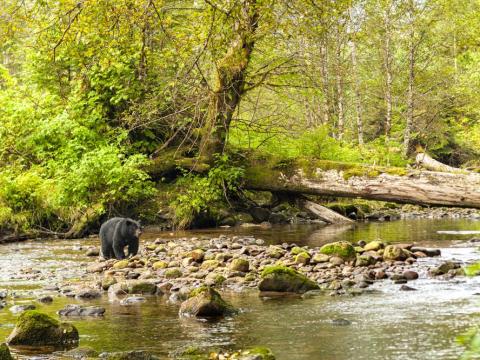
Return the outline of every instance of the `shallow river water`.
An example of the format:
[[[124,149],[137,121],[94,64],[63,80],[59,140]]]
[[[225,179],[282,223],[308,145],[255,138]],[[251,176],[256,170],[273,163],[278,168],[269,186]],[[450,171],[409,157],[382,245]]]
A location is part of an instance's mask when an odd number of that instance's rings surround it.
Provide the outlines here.
[[[450,281],[428,278],[421,274],[421,278],[409,284],[419,291],[399,291],[399,286],[388,280],[372,285],[378,291],[356,297],[323,295],[312,297],[260,298],[258,292],[252,290],[240,293],[224,292],[224,297],[243,311],[238,316],[215,322],[204,322],[178,318],[178,305],[168,303],[166,299],[153,297],[143,304],[136,306],[124,307],[108,302],[107,298],[86,302],[87,305],[103,305],[107,310],[104,318],[77,319],[72,321],[80,332],[80,346],[91,346],[98,351],[113,351],[146,349],[166,359],[174,350],[192,345],[238,348],[260,345],[270,347],[279,359],[365,360],[406,359],[458,359],[464,349],[454,341],[457,336],[480,322],[480,278],[458,278]],[[175,233],[147,232],[143,238],[230,235],[249,234],[263,239],[270,243],[294,242],[300,245],[318,246],[330,241],[343,240],[351,241],[380,239],[392,242],[410,242],[442,249],[442,257],[418,260],[433,264],[452,258],[467,262],[480,260],[480,253],[468,239],[480,235],[456,234],[457,230],[480,231],[480,222],[471,220],[429,220],[424,219],[377,223],[360,223],[353,226],[281,226],[268,229],[221,229]],[[18,295],[0,313],[0,343],[13,329],[16,317],[8,309],[11,305],[29,303],[41,293],[44,286],[81,278],[90,259],[84,255],[86,246],[98,243],[98,239],[31,241],[0,246],[0,289],[7,289]],[[56,297],[51,305],[36,304],[38,309],[52,315],[67,304],[81,302],[70,298]],[[20,359],[51,359],[54,355],[34,355],[18,351]],[[29,268],[41,271],[40,279],[29,280]],[[351,325],[337,326],[331,321],[339,318],[349,320]],[[448,231],[441,235],[436,231]]]

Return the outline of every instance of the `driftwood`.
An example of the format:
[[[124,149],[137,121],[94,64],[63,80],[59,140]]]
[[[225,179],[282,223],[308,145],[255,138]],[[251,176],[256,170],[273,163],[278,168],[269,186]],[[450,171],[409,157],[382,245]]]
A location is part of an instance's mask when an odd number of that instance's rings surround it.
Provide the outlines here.
[[[410,170],[399,168],[390,168],[366,166],[361,166],[354,164],[337,163],[307,159],[297,159],[286,162],[264,159],[252,161],[251,165],[246,169],[245,187],[252,190],[283,192],[294,194],[308,194],[326,196],[355,198],[424,205],[480,208],[480,175],[472,173],[456,173]]]
[[[316,217],[330,224],[352,223],[352,220],[332,210],[320,205],[308,200],[301,200],[301,206],[310,213]]]
[[[444,164],[434,159],[424,152],[419,152],[416,157],[416,164],[419,166],[432,171],[440,172],[461,173],[466,174],[470,173],[469,171]]]

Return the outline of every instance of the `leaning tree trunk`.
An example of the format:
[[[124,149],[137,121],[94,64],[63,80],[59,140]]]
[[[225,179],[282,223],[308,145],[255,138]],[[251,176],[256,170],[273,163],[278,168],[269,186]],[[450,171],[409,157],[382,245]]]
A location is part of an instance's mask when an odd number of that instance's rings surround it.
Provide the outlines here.
[[[246,169],[245,185],[247,189],[290,193],[353,198],[425,205],[465,207],[474,208],[480,208],[480,174],[468,173],[469,174],[411,170],[399,168],[376,167],[307,159],[299,159],[288,162],[269,159],[253,161]]]
[[[207,118],[202,133],[202,140],[200,146],[200,157],[210,163],[213,158],[213,154],[223,152],[226,139],[234,112],[237,107],[244,92],[246,73],[255,43],[255,33],[258,26],[259,15],[256,0],[245,0],[240,6],[239,13],[235,20],[234,28],[235,33],[227,52],[223,58],[217,62],[216,70],[215,83],[210,96],[209,106]]]
[[[428,170],[440,172],[463,173],[465,174],[470,173],[466,170],[450,166],[442,163],[434,159],[424,152],[419,152],[416,157],[416,164]]]

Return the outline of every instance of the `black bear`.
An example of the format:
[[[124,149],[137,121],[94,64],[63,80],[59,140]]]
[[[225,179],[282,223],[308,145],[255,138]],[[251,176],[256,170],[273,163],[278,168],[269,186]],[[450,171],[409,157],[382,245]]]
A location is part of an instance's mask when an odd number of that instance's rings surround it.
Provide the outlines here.
[[[139,246],[139,236],[141,233],[141,227],[138,222],[128,218],[115,217],[103,223],[100,229],[99,235],[101,243],[102,256],[106,259],[112,258],[121,259],[126,258],[123,247],[128,246],[128,256],[137,254]]]

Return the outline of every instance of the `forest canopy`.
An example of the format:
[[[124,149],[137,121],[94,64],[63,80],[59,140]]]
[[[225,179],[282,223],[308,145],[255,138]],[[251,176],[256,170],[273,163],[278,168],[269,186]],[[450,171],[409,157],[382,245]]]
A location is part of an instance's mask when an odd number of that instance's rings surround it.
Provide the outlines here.
[[[207,204],[221,200],[225,192],[232,191],[243,174],[241,166],[229,160],[234,156],[272,155],[287,159],[305,156],[318,159],[400,166],[408,165],[417,145],[428,151],[438,159],[451,165],[476,167],[480,137],[480,75],[480,1],[447,0],[291,0],[110,0],[12,1],[0,2],[0,230],[26,231],[30,229],[79,234],[85,220],[115,214],[130,214],[152,220],[159,214],[157,206],[165,198],[184,226]],[[168,163],[168,157],[185,156],[175,171],[175,179],[184,190],[182,196],[172,197],[171,173],[152,176],[152,163]]]

